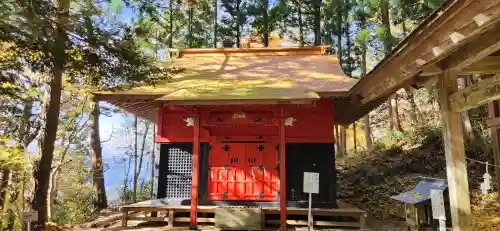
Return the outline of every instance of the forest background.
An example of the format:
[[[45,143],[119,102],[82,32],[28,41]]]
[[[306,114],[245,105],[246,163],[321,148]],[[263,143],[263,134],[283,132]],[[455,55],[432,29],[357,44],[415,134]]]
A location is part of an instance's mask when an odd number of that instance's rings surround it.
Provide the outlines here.
[[[94,219],[103,209],[150,198],[153,194],[152,172],[154,159],[158,154],[158,146],[153,143],[154,124],[120,112],[118,108],[92,100],[91,90],[113,89],[125,84],[134,85],[140,83],[153,84],[170,78],[181,70],[161,68],[157,64],[168,58],[168,48],[244,47],[249,40],[257,40],[264,46],[302,46],[330,44],[338,57],[345,74],[353,78],[362,78],[370,70],[425,18],[442,4],[443,0],[187,0],[62,0],[53,1],[5,0],[0,3],[0,169],[0,205],[1,213],[0,228],[4,230],[19,230],[19,214],[30,209],[38,210],[41,224],[51,221],[61,224],[78,224]],[[440,123],[435,89],[431,87],[422,89],[402,89],[390,97],[387,102],[350,127],[336,126],[335,135],[339,143],[336,154],[338,159],[345,164],[359,156],[378,150],[419,145],[429,131],[439,131]],[[465,135],[470,145],[487,154],[489,141],[486,125],[486,107],[480,107],[463,113]],[[481,80],[481,75],[465,77],[464,86]]]

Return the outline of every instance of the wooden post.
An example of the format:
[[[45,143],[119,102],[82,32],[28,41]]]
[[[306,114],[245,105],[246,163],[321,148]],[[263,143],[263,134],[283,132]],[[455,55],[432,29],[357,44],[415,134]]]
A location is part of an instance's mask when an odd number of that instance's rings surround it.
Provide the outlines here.
[[[174,224],[174,217],[175,213],[174,210],[168,210],[168,220],[167,218],[168,224],[168,228],[173,228]]]
[[[347,142],[346,128],[344,125],[340,125],[340,153],[344,162],[344,164],[347,164],[348,160],[348,159],[347,146],[346,148]]]
[[[497,188],[500,188],[500,166],[500,152],[500,142],[498,132],[500,126],[499,124],[493,122],[500,118],[500,114],[498,111],[499,106],[500,108],[499,101],[494,101],[489,103],[488,108],[488,124],[491,142],[492,154],[493,152],[494,160],[494,165],[496,165],[495,170],[495,180],[497,184]],[[497,196],[498,201],[500,201],[500,195]]]
[[[121,208],[122,212],[122,227],[127,227],[128,215],[128,210],[123,208]]]
[[[286,230],[287,224],[287,208],[286,187],[286,154],[285,156],[286,151],[285,128],[286,128],[285,124],[285,120],[283,108],[281,108],[280,119],[280,130],[279,134],[280,138],[280,191],[280,218],[281,230]]]
[[[194,118],[194,132],[193,148],[192,171],[192,192],[191,201],[190,228],[192,230],[197,230],[197,204],[198,200],[199,182],[199,148],[200,144],[199,139],[199,132],[200,124],[198,116]]]
[[[438,84],[439,88],[439,96],[440,106],[443,122],[444,142],[447,170],[447,180],[449,191],[450,206],[453,229],[455,231],[467,231],[471,230],[470,224],[471,222],[471,215],[469,191],[463,136],[460,112],[454,111],[450,109],[449,95],[457,91],[458,87],[456,79],[458,75],[449,71],[439,76]]]

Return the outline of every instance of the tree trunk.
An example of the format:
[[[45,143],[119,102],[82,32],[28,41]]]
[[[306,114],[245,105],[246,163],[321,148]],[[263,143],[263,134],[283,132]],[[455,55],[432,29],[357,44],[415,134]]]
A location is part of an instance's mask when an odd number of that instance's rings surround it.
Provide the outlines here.
[[[19,205],[18,203],[20,199],[24,201],[23,193],[24,191],[22,185],[22,177],[19,176],[23,173],[22,167],[18,168],[20,169],[15,170],[13,171],[17,173],[16,174],[12,174],[11,180],[11,184],[15,186],[14,189],[10,195],[10,204],[14,204]],[[14,230],[14,228],[16,224],[16,222],[20,222],[20,217],[18,216],[9,216],[7,223],[7,230]],[[22,205],[18,207],[22,211],[24,211]]]
[[[304,36],[303,25],[302,14],[302,10],[301,1],[297,1],[298,9],[298,17],[299,23],[298,21],[299,27],[299,43],[300,47],[303,47],[304,45]]]
[[[337,57],[339,61],[340,64],[342,64],[342,1],[340,0],[336,0],[337,7],[336,11],[337,29]]]
[[[315,45],[321,45],[321,0],[313,0],[314,6],[314,31]]]
[[[236,3],[237,20],[236,27],[236,47],[238,48],[240,47],[241,27],[240,29],[241,23],[241,15],[240,8],[241,0],[237,0]]]
[[[401,132],[403,131],[399,117],[398,108],[397,93],[393,93],[389,98],[389,110],[390,126],[390,130],[393,131],[395,130]]]
[[[372,145],[371,132],[370,123],[370,119],[369,114],[367,114],[363,117],[364,127],[364,133],[365,137],[366,147],[368,150],[371,149]],[[361,47],[361,78],[365,77],[367,72],[367,45],[365,42]],[[361,25],[362,29],[366,29],[366,21],[362,21]]]
[[[47,221],[50,222],[52,221],[53,209],[53,201],[55,197],[56,191],[55,179],[56,177],[56,173],[53,169],[50,174],[50,178],[49,182],[47,198],[46,197],[47,203]]]
[[[149,123],[145,123],[145,130],[143,134],[142,139],[141,149],[140,153],[137,167],[135,168],[134,175],[134,194],[136,194],[137,189],[137,184],[142,168],[143,160],[146,144],[146,140],[149,129]],[[138,198],[134,197],[135,199],[133,200],[136,200]],[[142,191],[142,186],[141,189]]]
[[[39,144],[39,152],[41,157],[34,170],[35,186],[35,192],[33,204],[33,209],[38,210],[38,220],[33,228],[40,231],[45,230],[45,226],[47,215],[47,196],[53,157],[54,148],[59,120],[61,99],[62,81],[62,76],[64,72],[64,67],[66,62],[65,47],[67,40],[67,35],[64,29],[68,22],[70,0],[59,0],[57,3],[58,15],[56,20],[59,25],[54,32],[54,46],[52,50],[53,60],[53,65],[46,89],[45,95],[42,106],[42,119],[45,123],[42,126],[42,131]]]
[[[2,171],[2,173],[0,185],[0,204],[1,208],[0,212],[4,212],[5,213],[7,209],[7,197],[10,179],[11,177],[11,172],[9,166],[5,166]]]
[[[134,128],[135,136],[134,134],[135,139],[134,144],[134,166],[133,185],[133,190],[132,199],[133,203],[136,203],[137,201],[137,177],[135,176],[137,171],[138,165],[138,120],[137,116],[135,116],[134,121]]]
[[[173,48],[173,4],[174,0],[169,0],[169,29],[170,35],[168,40],[168,44],[169,48]],[[214,0],[216,1],[218,0]]]
[[[337,153],[340,154],[341,154],[341,143],[339,129],[339,125],[335,125],[334,128],[335,134],[335,138],[337,149]]]
[[[386,56],[390,54],[392,50],[392,35],[390,25],[389,2],[389,0],[380,0],[381,23],[384,30],[384,39],[383,37],[384,51]],[[389,127],[390,131],[398,130],[396,131],[402,131],[401,124],[397,121],[399,121],[398,116],[399,115],[396,96],[397,95],[393,94],[388,98],[389,118]]]
[[[462,117],[464,133],[466,137],[468,142],[475,140],[475,135],[470,119],[469,112],[468,110],[461,112]],[[464,77],[466,78],[460,78],[457,80],[459,87],[459,89],[462,89],[468,86],[468,83],[467,78],[469,77]]]
[[[100,113],[99,102],[92,98],[91,106],[90,127],[90,138],[92,158],[93,185],[96,195],[94,204],[98,210],[107,208],[107,201],[105,187],[103,168],[102,151],[100,136],[99,119]]]
[[[217,42],[218,18],[218,0],[214,0],[214,29],[213,38],[214,36],[213,43],[213,47],[216,48],[217,48]]]
[[[475,140],[475,136],[472,125],[470,120],[469,113],[468,111],[463,111],[465,112],[462,112],[463,125],[466,136],[469,142]]]
[[[351,39],[349,31],[349,27],[348,25],[345,29],[346,33],[345,38],[346,36],[346,42],[347,64],[346,62],[347,66],[346,75],[350,77],[352,77],[352,72],[354,68],[353,66],[353,62],[351,60]],[[339,56],[342,57],[342,54]],[[339,58],[339,59],[340,60],[341,58]]]
[[[125,167],[125,175],[123,189],[123,204],[128,204],[129,200],[130,200],[129,189],[129,178],[131,163],[132,158],[128,158],[124,163]]]
[[[192,47],[192,43],[193,37],[192,33],[193,23],[193,8],[192,4],[187,4],[189,5],[188,8],[188,30],[187,43],[187,47],[190,48]]]
[[[364,128],[364,132],[366,144],[366,147],[368,150],[371,149],[373,143],[371,137],[370,120],[369,114],[368,114],[363,117]]]
[[[263,39],[264,47],[268,47],[269,45],[269,21],[268,16],[269,0],[263,0],[263,14],[264,26],[264,30]]]
[[[380,5],[381,17],[382,25],[384,29],[384,37],[383,41],[384,45],[384,50],[386,55],[391,54],[393,42],[390,24],[389,4],[389,0],[380,0]]]
[[[357,131],[356,126],[356,122],[353,122],[353,146],[354,152],[357,152],[357,144],[356,129]]]
[[[418,106],[415,101],[414,95],[411,89],[412,88],[405,88],[405,92],[407,93],[408,99],[410,106],[410,112],[412,119],[413,120],[415,124],[420,124],[421,120],[420,116],[421,118],[420,112]]]

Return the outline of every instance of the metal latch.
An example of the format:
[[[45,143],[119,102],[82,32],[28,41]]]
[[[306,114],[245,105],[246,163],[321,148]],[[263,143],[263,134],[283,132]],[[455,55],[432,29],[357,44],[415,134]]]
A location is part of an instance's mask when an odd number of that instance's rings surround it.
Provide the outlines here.
[[[258,192],[257,195],[257,196],[260,200],[263,196],[263,192]]]

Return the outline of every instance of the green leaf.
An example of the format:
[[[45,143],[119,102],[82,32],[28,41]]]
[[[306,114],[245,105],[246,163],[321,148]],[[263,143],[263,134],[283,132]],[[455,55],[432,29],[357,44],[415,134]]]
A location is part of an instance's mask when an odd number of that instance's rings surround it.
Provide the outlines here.
[[[109,3],[109,8],[108,8],[111,13],[121,13],[122,7],[123,9],[124,4],[123,0],[111,0],[110,5]]]

